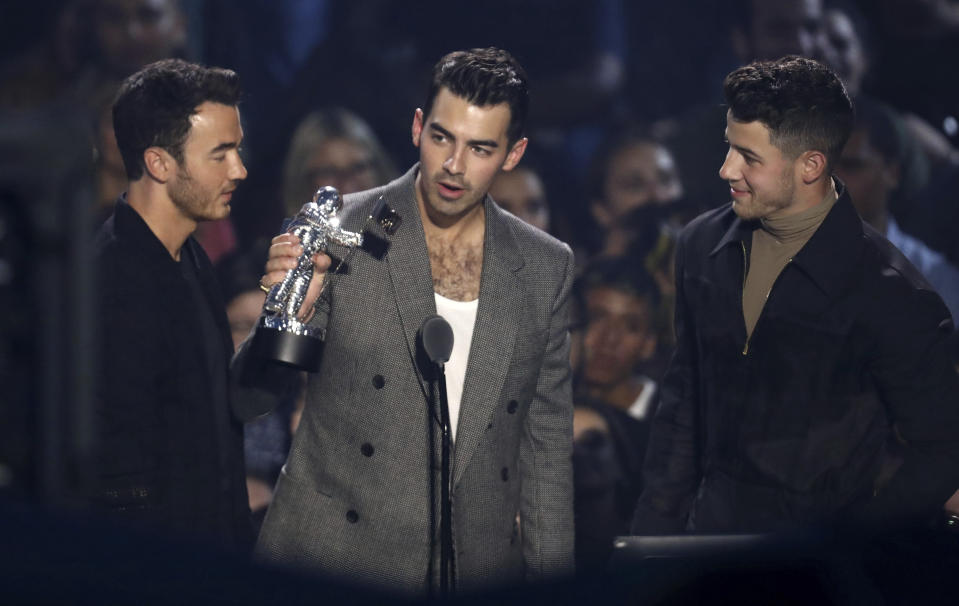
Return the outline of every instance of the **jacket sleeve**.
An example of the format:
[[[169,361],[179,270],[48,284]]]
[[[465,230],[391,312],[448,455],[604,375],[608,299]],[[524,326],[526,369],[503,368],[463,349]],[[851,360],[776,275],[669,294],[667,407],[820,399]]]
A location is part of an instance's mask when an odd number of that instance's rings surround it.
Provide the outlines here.
[[[937,295],[926,289],[914,289],[909,295],[886,307],[887,312],[881,324],[874,329],[878,337],[870,370],[891,420],[904,443],[902,464],[885,485],[876,487],[874,496],[865,505],[861,521],[886,524],[937,512],[959,486],[959,377],[951,362],[949,344],[953,326],[947,310]]]
[[[572,574],[574,569],[573,497],[572,474],[572,418],[571,373],[569,359],[570,349],[568,323],[570,299],[573,277],[573,255],[565,246],[566,258],[565,273],[562,284],[553,301],[548,340],[520,447],[520,470],[522,478],[521,515],[524,556],[528,580],[536,580]]]
[[[166,433],[160,411],[173,403],[165,400],[165,378],[172,379],[169,361],[173,357],[165,350],[161,337],[153,329],[149,320],[144,321],[144,302],[151,294],[130,284],[136,280],[126,280],[124,275],[105,271],[103,275],[113,278],[112,283],[102,280],[98,302],[99,324],[98,372],[94,396],[94,406],[97,437],[96,462],[96,478],[92,500],[96,506],[105,510],[132,514],[155,508],[163,499],[158,493],[162,451],[160,442]]]
[[[698,440],[698,416],[699,412],[697,356],[692,323],[684,290],[685,253],[688,230],[681,234],[676,250],[676,288],[674,318],[674,327],[677,343],[660,391],[660,403],[652,423],[643,472],[644,489],[637,504],[632,527],[633,534],[645,535],[676,534],[683,532],[690,507],[700,479]]]
[[[230,364],[230,399],[233,416],[239,421],[244,423],[252,421],[273,411],[280,402],[289,397],[299,386],[298,370],[280,364],[258,359],[251,354],[252,331],[236,352]]]

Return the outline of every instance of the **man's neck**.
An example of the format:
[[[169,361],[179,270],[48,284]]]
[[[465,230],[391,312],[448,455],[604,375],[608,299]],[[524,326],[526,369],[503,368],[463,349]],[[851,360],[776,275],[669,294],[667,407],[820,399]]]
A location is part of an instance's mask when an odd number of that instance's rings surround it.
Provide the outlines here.
[[[151,231],[161,242],[175,261],[179,261],[182,247],[189,235],[194,232],[197,226],[196,222],[184,216],[164,192],[152,183],[145,182],[147,177],[139,181],[130,183],[127,192],[127,202],[144,220]]]
[[[818,181],[808,186],[801,187],[796,191],[794,201],[788,206],[768,214],[764,219],[774,219],[786,217],[804,212],[824,202],[836,202],[838,195],[833,180],[830,176],[825,181]]]

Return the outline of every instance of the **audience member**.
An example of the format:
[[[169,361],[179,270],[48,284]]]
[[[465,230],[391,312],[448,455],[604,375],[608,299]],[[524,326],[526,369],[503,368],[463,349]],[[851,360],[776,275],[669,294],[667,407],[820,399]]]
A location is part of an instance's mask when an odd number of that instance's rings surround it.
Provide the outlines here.
[[[546,188],[539,173],[534,167],[527,165],[528,161],[513,170],[499,173],[489,189],[490,195],[498,205],[528,223],[546,232],[550,232],[551,211],[547,198]]]
[[[292,216],[307,202],[311,200],[317,189],[327,185],[333,186],[343,195],[368,189],[387,183],[398,175],[395,166],[368,125],[351,111],[341,108],[329,108],[313,111],[297,126],[287,152],[283,170],[283,199],[286,216]]]
[[[244,425],[244,457],[246,465],[246,482],[250,508],[253,516],[254,527],[257,532],[272,498],[273,488],[287,456],[302,402],[303,386],[301,382],[295,384],[274,411]],[[257,246],[245,253],[235,252],[224,257],[216,266],[216,273],[226,306],[226,312],[235,350],[247,338],[258,321],[265,299],[265,293],[257,286],[264,261],[267,256],[266,246]]]
[[[623,411],[637,419],[647,419],[653,406],[657,378],[649,376],[644,364],[652,360],[657,351],[658,338],[657,315],[660,293],[654,280],[634,260],[625,258],[598,258],[586,267],[579,282],[584,308],[583,358],[578,372],[576,393],[593,401],[601,402]]]
[[[903,140],[907,134],[898,129],[893,110],[874,101],[862,98],[856,102],[856,122],[836,169],[836,173],[847,187],[853,203],[862,218],[880,232],[908,258],[943,299],[955,321],[959,316],[959,271],[942,255],[928,248],[924,243],[901,230],[889,210],[889,204],[900,185],[904,149]]]
[[[631,260],[624,258],[598,258],[587,266],[576,287],[583,306],[584,327],[582,360],[577,372],[574,395],[574,477],[577,569],[584,572],[596,571],[604,565],[612,550],[613,537],[628,533],[631,519],[641,488],[641,473],[648,435],[648,424],[656,407],[656,379],[650,376],[646,365],[656,353],[658,329],[656,325],[659,294],[655,281]]]
[[[599,148],[591,162],[588,174],[588,191],[591,214],[599,229],[598,242],[593,242],[590,247],[601,254],[614,256],[624,254],[638,239],[647,251],[652,248],[663,225],[673,220],[672,215],[680,210],[678,203],[683,199],[684,190],[673,156],[665,146],[639,131],[629,129],[610,137]]]

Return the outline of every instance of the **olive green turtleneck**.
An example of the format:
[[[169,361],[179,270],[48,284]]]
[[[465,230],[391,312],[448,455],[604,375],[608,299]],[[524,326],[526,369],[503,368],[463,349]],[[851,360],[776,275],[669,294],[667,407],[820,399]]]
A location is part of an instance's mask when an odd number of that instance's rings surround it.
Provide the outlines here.
[[[811,237],[822,222],[837,199],[835,190],[831,189],[822,202],[799,213],[778,217],[761,218],[759,229],[754,230],[748,267],[743,293],[743,310],[747,334],[747,339],[751,336],[758,319],[774,284],[779,274]]]

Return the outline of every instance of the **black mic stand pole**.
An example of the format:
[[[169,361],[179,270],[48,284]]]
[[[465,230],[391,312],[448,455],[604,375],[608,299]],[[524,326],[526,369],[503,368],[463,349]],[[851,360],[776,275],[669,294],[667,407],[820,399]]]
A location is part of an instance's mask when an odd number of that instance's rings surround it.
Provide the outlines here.
[[[442,441],[441,448],[441,554],[440,562],[441,568],[441,594],[446,598],[453,597],[455,593],[455,562],[452,541],[452,522],[451,473],[452,437],[448,399],[444,367],[444,362],[437,363],[438,371],[438,382],[440,402]]]

